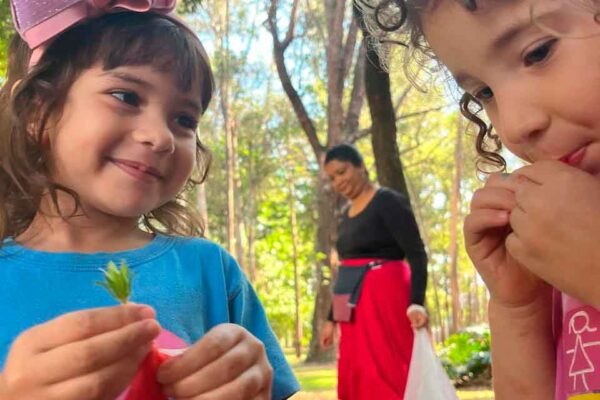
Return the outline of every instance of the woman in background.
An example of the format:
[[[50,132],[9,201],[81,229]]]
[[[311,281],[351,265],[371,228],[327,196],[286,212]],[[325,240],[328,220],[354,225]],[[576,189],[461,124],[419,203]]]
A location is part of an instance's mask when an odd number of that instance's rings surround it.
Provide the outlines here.
[[[376,187],[369,179],[361,154],[352,145],[342,144],[329,149],[325,159],[325,170],[331,180],[333,189],[349,200],[349,205],[343,211],[338,232],[337,249],[341,262],[335,286],[332,312],[322,331],[320,341],[322,348],[333,346],[337,323],[341,332],[338,366],[338,398],[342,400],[361,400],[372,399],[403,400],[413,345],[413,329],[427,325],[428,319],[424,306],[427,275],[427,257],[409,201],[404,195],[385,187]]]

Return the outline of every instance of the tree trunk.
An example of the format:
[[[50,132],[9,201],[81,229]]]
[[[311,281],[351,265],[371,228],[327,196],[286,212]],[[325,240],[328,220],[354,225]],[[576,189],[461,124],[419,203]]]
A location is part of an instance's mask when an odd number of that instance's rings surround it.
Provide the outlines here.
[[[233,193],[234,197],[234,205],[235,211],[234,215],[235,219],[235,254],[240,266],[247,276],[249,276],[248,263],[246,259],[244,251],[243,232],[245,232],[244,225],[244,217],[243,206],[240,199],[241,183],[238,156],[238,133],[237,129],[232,129],[233,157],[233,179],[234,189]]]
[[[461,201],[460,186],[462,175],[463,153],[462,136],[463,138],[462,123],[458,122],[455,145],[454,160],[455,167],[450,200],[450,225],[449,229],[450,237],[449,251],[450,265],[450,277],[452,305],[452,316],[451,333],[456,333],[461,327],[461,311],[458,266],[458,225],[460,218],[460,207]]]
[[[441,304],[439,297],[440,284],[435,269],[431,267],[430,272],[430,277],[429,282],[431,282],[433,294],[433,298],[435,310],[433,314],[435,317],[435,321],[439,329],[439,336],[435,338],[438,341],[445,341],[445,325],[442,316]],[[413,207],[415,218],[422,232],[422,236],[426,249],[430,249],[430,245],[429,228],[427,223],[423,216],[422,210],[423,206],[418,196],[414,191],[413,186],[410,179],[407,179],[407,189],[408,189],[412,199]]]
[[[306,361],[309,362],[324,362],[334,360],[334,349],[322,351],[319,346],[319,337],[322,325],[327,318],[331,305],[331,279],[334,272],[331,267],[333,255],[333,246],[337,232],[337,220],[335,212],[336,204],[335,197],[328,188],[328,183],[324,172],[320,172],[317,187],[318,217],[319,223],[317,233],[316,281],[314,290],[316,294],[312,323],[312,334]]]
[[[381,69],[379,65],[379,58],[376,51],[369,50],[365,61],[365,90],[371,116],[372,125],[371,130],[371,138],[378,180],[381,185],[391,188],[406,195],[410,200],[397,143],[397,135],[395,111],[391,96],[389,74]]]
[[[472,284],[471,286],[473,294],[472,296],[473,300],[472,308],[473,312],[473,323],[477,325],[480,321],[480,312],[479,291],[478,278],[477,271],[473,268],[472,280]]]
[[[288,158],[287,178],[288,190],[288,202],[290,213],[290,230],[292,242],[292,259],[293,263],[295,304],[294,310],[295,324],[295,329],[294,346],[297,358],[300,358],[302,353],[302,339],[303,335],[302,328],[302,320],[300,312],[300,281],[298,263],[298,241],[297,220],[295,202],[295,191],[292,174],[290,173],[289,162]]]
[[[235,228],[236,224],[235,213],[235,191],[234,172],[235,174],[234,155],[233,121],[231,113],[230,98],[229,45],[229,0],[224,0],[224,8],[223,35],[220,39],[221,45],[221,62],[219,66],[220,78],[219,86],[220,96],[220,105],[223,118],[226,140],[226,159],[227,181],[227,246],[228,250],[232,255],[236,253],[236,247]]]
[[[316,127],[292,82],[285,63],[285,50],[295,38],[295,28],[299,6],[299,0],[293,0],[286,32],[283,38],[279,37],[278,21],[277,13],[279,0],[271,0],[266,24],[273,38],[274,60],[283,89],[290,101],[300,124],[312,148],[320,169],[317,187],[318,219],[316,251],[317,256],[315,273],[316,285],[314,291],[316,295],[312,326],[312,335],[307,357],[307,361],[331,361],[334,351],[322,352],[319,347],[319,335],[322,324],[328,313],[331,299],[330,286],[331,261],[337,225],[335,214],[337,196],[333,196],[327,189],[327,178],[321,168],[326,147],[338,144],[344,140],[344,126],[351,126],[352,123],[344,123],[344,113],[343,106],[344,84],[351,66],[356,43],[357,25],[354,21],[349,26],[344,44],[344,19],[346,8],[346,0],[325,0],[325,8],[327,31],[326,46],[327,91],[328,100],[327,107],[327,135],[324,147],[319,138]],[[357,97],[361,94],[359,89],[350,101],[352,111],[360,109]],[[354,118],[354,113],[347,113]]]

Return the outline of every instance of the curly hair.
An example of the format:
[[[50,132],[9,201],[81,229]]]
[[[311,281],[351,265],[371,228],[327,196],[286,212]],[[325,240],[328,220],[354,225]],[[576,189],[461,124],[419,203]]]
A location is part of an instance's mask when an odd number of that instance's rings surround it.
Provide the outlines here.
[[[370,35],[370,45],[376,47],[381,59],[386,63],[389,58],[390,50],[394,45],[399,45],[405,48],[403,54],[403,67],[406,77],[417,87],[423,91],[418,75],[425,70],[427,77],[437,73],[443,68],[425,39],[421,23],[420,14],[434,2],[440,0],[354,0],[356,6],[362,13],[364,24]],[[488,124],[478,115],[483,109],[481,103],[469,93],[464,93],[459,102],[462,115],[477,126],[476,149],[480,157],[477,161],[478,171],[487,172],[490,166],[494,169],[501,170],[506,170],[506,161],[499,153],[502,149],[502,145],[498,136],[494,133],[492,124]],[[453,0],[462,3],[467,10],[474,12],[477,8],[477,0]]]
[[[34,68],[28,68],[31,51],[19,36],[15,35],[9,48],[7,80],[0,91],[0,244],[5,238],[17,236],[25,231],[38,211],[43,197],[48,193],[61,217],[65,218],[58,205],[58,191],[71,195],[80,209],[78,195],[73,190],[53,182],[49,168],[49,154],[41,140],[51,118],[60,117],[70,88],[83,71],[97,64],[107,70],[126,65],[150,65],[159,70],[173,75],[180,90],[189,91],[198,82],[200,89],[202,112],[208,107],[215,86],[209,60],[203,47],[193,33],[176,23],[157,14],[122,12],[93,19],[64,32],[50,44]],[[176,198],[142,216],[140,222],[149,232],[189,236],[203,236],[204,230],[201,220],[185,200],[185,193],[205,179],[210,166],[211,154],[197,137],[196,142],[196,169]]]

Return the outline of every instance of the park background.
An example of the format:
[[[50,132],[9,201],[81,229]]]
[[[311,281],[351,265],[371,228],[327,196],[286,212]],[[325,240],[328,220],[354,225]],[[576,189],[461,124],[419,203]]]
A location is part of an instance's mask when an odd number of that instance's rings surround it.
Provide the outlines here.
[[[213,153],[213,163],[207,182],[189,198],[205,219],[208,237],[226,247],[236,257],[264,303],[271,324],[304,388],[295,400],[335,399],[335,352],[318,349],[318,334],[329,308],[331,283],[335,278],[337,258],[334,249],[337,219],[345,201],[334,194],[321,167],[326,148],[342,142],[354,143],[364,155],[371,179],[409,196],[430,258],[427,303],[436,348],[462,399],[490,400],[489,333],[486,323],[487,292],[464,251],[461,226],[472,193],[481,183],[482,175],[476,171],[475,136],[461,117],[457,105],[459,94],[442,72],[434,75],[419,72],[415,63],[406,63],[402,45],[388,45],[387,70],[381,69],[378,49],[354,6],[371,7],[379,0],[261,0],[183,0],[176,11],[198,32],[210,55],[216,78],[217,94],[201,122],[198,135]],[[5,74],[7,45],[13,32],[8,0],[0,0],[0,76]]]

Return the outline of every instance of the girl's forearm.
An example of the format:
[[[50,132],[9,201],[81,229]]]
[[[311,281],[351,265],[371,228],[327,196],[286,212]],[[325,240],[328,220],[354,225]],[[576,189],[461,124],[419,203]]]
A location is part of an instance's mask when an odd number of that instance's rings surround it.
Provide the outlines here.
[[[491,300],[489,304],[489,318],[490,322],[493,384],[496,400],[526,399],[531,400],[546,400],[554,398],[555,376],[555,351],[552,333],[552,314],[551,289],[546,293],[529,305],[515,307],[498,304]]]

